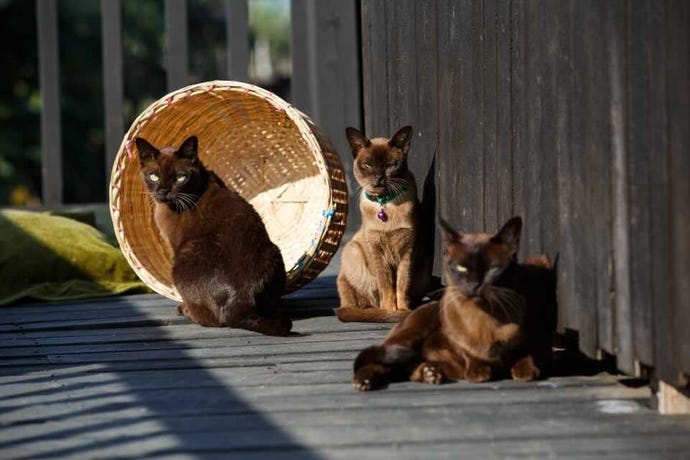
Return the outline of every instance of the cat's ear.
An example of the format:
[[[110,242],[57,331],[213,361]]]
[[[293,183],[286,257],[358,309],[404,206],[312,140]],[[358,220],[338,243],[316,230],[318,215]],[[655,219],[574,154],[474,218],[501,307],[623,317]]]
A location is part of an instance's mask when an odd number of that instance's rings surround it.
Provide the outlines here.
[[[178,158],[192,159],[196,159],[198,154],[198,140],[196,136],[191,136],[185,140],[175,153]]]
[[[518,253],[522,224],[522,219],[518,216],[513,217],[491,238],[492,242],[503,244],[507,244],[513,247],[514,253]]]
[[[441,231],[442,229],[443,242],[445,246],[458,243],[461,241],[461,234],[454,229],[448,222],[441,218],[440,221]]]
[[[371,144],[370,140],[361,132],[355,128],[349,126],[346,130],[346,136],[351,148],[354,157],[356,158],[357,154],[360,150],[364,148],[368,148]]]
[[[135,140],[140,162],[142,165],[146,162],[157,159],[156,158],[160,155],[160,151],[143,138],[137,137]]]
[[[397,131],[389,141],[389,146],[394,147],[400,149],[406,156],[409,151],[411,143],[413,130],[411,126],[405,126]]]

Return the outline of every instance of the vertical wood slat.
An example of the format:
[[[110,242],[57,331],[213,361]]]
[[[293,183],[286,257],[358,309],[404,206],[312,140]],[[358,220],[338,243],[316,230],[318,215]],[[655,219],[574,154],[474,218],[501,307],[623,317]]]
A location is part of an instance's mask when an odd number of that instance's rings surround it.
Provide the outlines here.
[[[188,41],[187,0],[165,0],[166,41],[167,45],[166,53],[167,87],[168,91],[172,91],[185,86],[189,83],[188,52]]]
[[[422,235],[427,245],[425,250],[440,254],[437,250],[439,240],[436,235],[436,210],[438,198],[437,189],[438,118],[437,55],[437,9],[435,0],[414,1],[413,19],[414,23],[414,39],[412,44],[414,48],[412,57],[416,62],[415,68],[416,74],[410,82],[413,86],[412,92],[402,97],[415,99],[416,109],[413,115],[413,122],[416,135],[413,141],[413,151],[410,166],[416,177],[421,205]],[[434,257],[435,273],[440,273],[439,257]],[[407,43],[411,42],[408,37],[404,37]]]
[[[483,89],[482,6],[480,2],[467,0],[458,2],[439,2],[439,9],[444,13],[438,15],[438,43],[441,48],[438,59],[439,71],[439,100],[439,167],[443,172],[439,182],[440,214],[456,227],[465,231],[481,231],[484,225],[483,210],[483,172],[484,166],[483,153]]]
[[[628,58],[628,133],[629,156],[628,161],[630,214],[629,221],[630,242],[634,248],[630,253],[630,264],[634,267],[652,267],[651,232],[651,182],[652,152],[655,141],[649,128],[654,108],[650,103],[649,93],[651,73],[649,67],[652,51],[649,36],[648,20],[651,6],[649,1],[642,1],[629,5],[628,12],[627,54]],[[651,331],[646,330],[646,326],[651,326],[651,308],[653,304],[652,275],[645,270],[634,270],[630,271],[631,306],[631,320],[632,336],[629,343],[630,353],[619,357],[618,364],[626,372],[633,373],[635,369],[634,360],[646,355],[651,343]]]
[[[123,72],[121,10],[121,0],[101,0],[103,78],[105,114],[105,154],[106,180],[109,180],[112,166],[120,145],[124,132],[123,103]]]
[[[42,184],[42,197],[43,205],[48,207],[60,205],[63,201],[63,189],[60,88],[57,0],[36,0],[37,15],[39,58],[39,82],[42,106],[41,111]]]
[[[224,13],[226,24],[226,50],[227,78],[231,80],[242,81],[248,81],[248,68],[249,52],[248,9],[247,0],[224,0]]]
[[[388,105],[388,79],[386,62],[388,58],[386,33],[387,23],[387,14],[386,10],[387,2],[374,0],[363,0],[361,4],[362,68],[362,85],[364,113],[364,127],[367,134],[371,136],[376,136],[390,131],[387,109]]]
[[[526,62],[528,45],[526,4],[526,0],[512,0],[511,5],[511,88],[511,154],[512,174],[511,178],[512,188],[512,210],[511,214],[525,216],[525,208],[523,172],[525,161],[523,155],[526,149],[525,133],[528,114],[526,103],[526,85],[527,71]],[[520,256],[524,257],[527,251],[523,244]]]
[[[353,0],[342,1],[334,0],[292,0],[292,50],[293,66],[291,103],[308,115],[328,135],[341,157],[349,182],[350,190],[356,190],[352,181],[352,156],[344,133],[347,126],[362,128],[361,105],[357,3]],[[350,194],[349,231],[359,226],[357,194]]]
[[[574,0],[570,0],[565,7],[561,8],[556,19],[557,37],[560,52],[556,69],[555,83],[556,89],[556,126],[555,124],[558,188],[558,239],[559,243],[557,265],[559,304],[559,331],[578,323],[577,294],[574,283],[577,269],[576,263],[578,250],[576,236],[579,232],[576,224],[575,195],[574,159],[575,151],[573,144],[573,118],[577,112],[572,101],[577,100],[573,90],[575,77],[574,66]]]
[[[630,280],[631,276],[631,245],[629,227],[629,200],[628,196],[629,180],[627,169],[629,153],[627,142],[627,118],[628,106],[627,93],[628,77],[626,53],[627,39],[627,21],[621,20],[622,24],[609,22],[607,37],[610,41],[611,48],[608,65],[611,72],[611,96],[610,111],[612,131],[611,136],[612,166],[612,200],[613,206],[612,215],[613,273],[615,341],[613,352],[631,367],[632,364],[632,325]],[[625,18],[627,13],[623,4],[616,4],[618,17]]]
[[[581,349],[590,356],[595,356],[599,348],[599,327],[604,326],[610,312],[610,273],[609,268],[610,246],[610,164],[609,103],[610,97],[608,71],[607,44],[603,38],[607,3],[592,1],[576,2],[574,35],[578,38],[578,45],[575,50],[576,82],[574,100],[578,101],[574,111],[573,156],[577,217],[574,223],[577,233],[577,247],[574,251],[576,259],[573,277],[579,318],[575,327],[579,332]]]
[[[497,90],[495,103],[497,140],[496,139],[496,160],[497,164],[496,177],[496,198],[497,202],[493,205],[496,209],[496,218],[495,227],[500,226],[512,216],[512,198],[513,194],[512,173],[513,166],[511,144],[513,104],[511,90],[513,75],[511,70],[512,60],[512,23],[511,2],[497,0],[495,9],[496,45],[495,69]],[[486,224],[491,225],[490,220]]]
[[[644,305],[644,309],[635,321],[635,360],[646,367],[636,366],[636,372],[646,377],[646,370],[654,364],[654,331],[657,306],[671,302],[669,286],[671,271],[668,261],[670,257],[670,229],[669,158],[666,83],[666,74],[664,68],[667,61],[666,48],[666,2],[649,1],[650,13],[646,20],[649,54],[646,70],[649,76],[649,85],[646,91],[650,106],[646,124],[650,137],[650,148],[647,152],[650,168],[649,241],[650,257],[651,303]],[[660,257],[661,253],[668,256]]]
[[[661,377],[671,384],[684,386],[687,391],[689,386],[688,379],[690,375],[690,345],[687,328],[690,323],[690,243],[690,181],[690,115],[690,28],[690,4],[683,0],[669,0],[667,4],[666,22],[667,28],[667,58],[666,63],[668,136],[670,205],[670,237],[671,251],[669,261],[671,272],[668,285],[671,297],[669,304],[654,306],[662,310],[663,323],[657,327],[657,361],[661,366]],[[666,340],[667,336],[672,336],[669,344]]]

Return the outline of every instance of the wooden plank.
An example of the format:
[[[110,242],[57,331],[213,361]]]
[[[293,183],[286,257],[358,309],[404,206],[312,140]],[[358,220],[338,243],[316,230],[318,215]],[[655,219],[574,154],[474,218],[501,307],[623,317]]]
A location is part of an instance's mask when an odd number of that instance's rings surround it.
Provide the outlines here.
[[[497,4],[496,0],[487,0],[482,2],[483,10],[481,27],[483,31],[482,61],[483,85],[483,111],[482,116],[484,120],[483,131],[484,181],[483,200],[485,205],[484,214],[484,228],[489,231],[500,228],[503,222],[499,222],[498,213],[500,199],[498,195],[500,185],[499,172],[502,167],[502,159],[498,150],[498,117],[499,110],[510,111],[510,106],[498,108],[498,75],[499,69],[498,46],[498,29]]]
[[[651,46],[647,21],[650,11],[650,2],[641,2],[628,9],[627,57],[628,61],[628,142],[630,154],[628,160],[628,184],[630,207],[629,223],[631,239],[635,249],[631,251],[630,263],[633,268],[630,272],[632,333],[630,346],[632,355],[620,355],[617,361],[620,368],[631,374],[635,372],[634,361],[640,352],[647,363],[650,361],[651,337],[652,278],[647,270],[641,270],[636,267],[652,267],[651,232],[651,181],[650,172],[652,160],[652,152],[655,148],[649,127],[652,109],[649,98],[650,70],[647,63],[651,60]]]
[[[527,45],[528,47],[526,4],[525,0],[514,0],[511,4],[511,104],[511,132],[512,174],[511,178],[512,188],[512,210],[511,214],[526,217],[525,211],[526,205],[524,176],[526,152],[526,124],[529,116],[526,103],[527,55]],[[528,249],[524,244],[520,251],[520,257],[525,257],[528,253]]]
[[[543,21],[545,2],[532,1],[525,4],[527,19],[525,33],[526,42],[525,67],[525,108],[527,112],[524,135],[525,137],[524,152],[521,152],[523,164],[522,174],[524,207],[523,217],[525,224],[523,228],[520,242],[525,254],[539,254],[542,248],[541,233],[541,215],[542,189],[541,182],[544,178],[541,173],[542,163],[542,151],[541,138],[542,126],[547,116],[544,112],[544,91],[543,86],[545,78],[543,65],[546,43],[550,38],[544,37]]]
[[[250,337],[230,335],[210,337],[200,336],[189,339],[170,339],[164,338],[154,341],[114,341],[97,344],[93,343],[82,343],[47,345],[37,344],[27,347],[6,347],[2,349],[2,359],[8,358],[41,356],[94,354],[108,352],[151,352],[163,350],[174,350],[183,351],[195,348],[211,349],[236,348],[240,350],[247,346],[253,349],[263,349],[268,354],[277,347],[283,350],[289,350],[294,347],[310,349],[328,344],[340,347],[350,347],[354,350],[360,349],[364,343],[376,344],[383,340],[385,331],[349,331],[343,334],[331,333],[327,339],[323,335],[285,338],[281,339],[259,336]]]
[[[226,60],[227,70],[226,74],[228,79],[233,80],[247,82],[248,78],[249,47],[248,12],[247,0],[224,0],[224,11],[226,26]]]
[[[438,167],[442,172],[439,179],[440,215],[457,228],[470,232],[483,230],[483,210],[479,202],[483,201],[483,158],[475,152],[483,150],[482,128],[483,122],[480,116],[468,116],[482,111],[482,100],[481,49],[478,43],[482,34],[477,28],[481,23],[481,13],[476,3],[474,9],[471,1],[457,2],[439,2],[437,7],[439,12],[437,41],[440,48],[438,53],[439,105],[439,136]],[[472,62],[478,55],[481,60]]]
[[[388,79],[386,62],[388,58],[387,45],[387,1],[362,0],[361,5],[362,69],[362,86],[365,134],[375,137],[385,135],[392,129],[389,125],[388,116],[388,93],[387,89]]]
[[[671,326],[662,330],[658,334],[672,335],[673,344],[672,348],[658,348],[657,356],[665,353],[663,370],[668,383],[683,384],[687,390],[690,377],[690,346],[685,325],[690,324],[690,260],[687,256],[690,252],[690,242],[688,236],[690,225],[690,185],[687,179],[690,175],[690,91],[687,83],[690,79],[690,31],[687,26],[690,20],[690,5],[683,1],[673,0],[668,3],[667,24],[667,52],[666,69],[667,73],[669,170],[670,190],[670,221],[671,270],[670,283],[672,309],[658,305],[665,313],[663,325]]]
[[[188,68],[188,36],[187,13],[187,0],[165,0],[166,42],[166,64],[167,88],[169,92],[185,86],[189,83]]]
[[[413,115],[413,125],[416,135],[413,141],[412,153],[408,163],[416,178],[421,206],[422,238],[426,245],[421,251],[434,254],[434,274],[440,276],[439,248],[440,244],[436,237],[436,230],[438,193],[437,178],[438,125],[437,36],[437,3],[432,0],[414,2],[414,45],[413,56],[416,74],[411,82],[414,86],[406,97],[416,99],[416,109]],[[409,46],[409,37],[405,38]]]
[[[63,204],[63,183],[61,121],[60,90],[59,48],[57,0],[36,0],[38,44],[39,68],[39,85],[41,92],[41,153],[42,205],[51,207]]]
[[[574,187],[577,180],[574,174],[573,158],[576,153],[573,144],[573,117],[576,112],[575,76],[574,67],[574,34],[573,30],[574,14],[574,2],[570,1],[559,9],[555,20],[557,24],[557,37],[559,48],[556,71],[556,124],[555,129],[556,143],[558,190],[558,237],[559,245],[557,265],[559,311],[558,316],[558,329],[562,331],[567,327],[574,330],[577,326],[579,313],[575,283],[575,274],[577,269],[578,249],[576,238],[578,231],[576,220],[577,213],[573,206],[575,199]]]
[[[513,186],[512,181],[513,163],[512,136],[513,96],[511,90],[513,83],[512,61],[513,31],[511,2],[496,1],[496,34],[496,97],[497,137],[496,144],[497,152],[496,159],[497,165],[496,188],[497,214],[496,228],[513,216]],[[486,224],[491,225],[490,220]]]
[[[101,0],[102,30],[103,79],[105,114],[105,162],[106,172],[105,177],[109,181],[112,167],[124,134],[123,96],[123,74],[121,8],[121,0]]]
[[[611,73],[611,135],[612,155],[613,233],[613,253],[614,285],[615,296],[614,301],[614,317],[616,332],[615,351],[617,356],[621,356],[623,362],[632,363],[632,336],[631,291],[631,237],[629,225],[630,213],[629,206],[629,179],[627,169],[629,154],[626,137],[628,128],[628,101],[627,94],[628,76],[626,30],[625,21],[621,20],[609,23],[608,36],[610,43],[609,66]],[[619,17],[623,18],[627,13],[622,5],[617,5]]]
[[[606,318],[603,314],[610,310],[603,308],[599,309],[600,303],[607,307],[610,297],[610,288],[607,283],[609,274],[608,261],[610,244],[608,240],[609,218],[609,152],[610,135],[608,126],[609,99],[608,81],[606,72],[607,66],[606,43],[602,41],[607,4],[592,2],[575,2],[574,42],[576,70],[575,87],[574,100],[577,104],[573,114],[574,127],[572,165],[574,204],[573,214],[575,267],[572,280],[574,286],[575,302],[572,306],[578,310],[577,323],[571,326],[578,330],[581,349],[591,357],[596,357],[598,349],[599,325],[609,329],[610,324],[601,324],[597,313],[602,312],[601,320]],[[599,295],[598,285],[604,286],[602,299]]]
[[[409,38],[415,36],[416,23],[415,2],[411,0],[386,0],[386,23],[395,26],[386,28],[386,46],[387,56],[386,60],[387,108],[389,132],[375,135],[385,137],[392,136],[398,129],[406,125],[412,125],[415,130],[417,102],[415,95],[417,71],[416,50],[414,44]],[[414,135],[413,142],[417,139]]]
[[[658,329],[656,316],[665,309],[660,305],[670,305],[672,297],[669,282],[671,278],[671,266],[668,262],[671,258],[671,229],[669,173],[668,115],[666,87],[667,75],[665,68],[667,61],[666,39],[667,29],[666,25],[667,11],[666,2],[649,2],[649,15],[646,20],[648,47],[647,73],[649,74],[649,85],[647,89],[650,110],[647,121],[651,145],[648,153],[650,160],[650,204],[649,208],[651,265],[648,272],[651,282],[651,294],[653,302],[644,306],[644,311],[639,315],[640,323],[636,324],[635,345],[636,373],[649,379],[649,371],[655,362],[657,341],[655,334],[667,335],[669,332]]]
[[[347,451],[364,445],[401,444],[403,454],[416,445],[424,445],[428,453],[446,454],[460,450],[467,451],[459,446],[483,445],[482,452],[488,454],[506,442],[513,443],[521,441],[522,449],[529,448],[528,452],[543,453],[545,448],[554,457],[557,453],[598,452],[583,446],[581,439],[597,432],[596,439],[617,440],[613,445],[632,443],[639,448],[644,448],[644,443],[638,440],[658,435],[668,442],[668,447],[679,449],[688,444],[679,440],[685,432],[680,424],[660,424],[668,427],[667,431],[645,427],[641,416],[636,417],[636,424],[626,427],[614,418],[600,420],[593,424],[577,417],[582,410],[571,404],[565,413],[575,415],[572,429],[568,424],[556,423],[548,439],[557,444],[540,443],[538,449],[532,444],[539,438],[538,427],[543,419],[552,423],[557,419],[541,409],[528,412],[522,425],[513,423],[518,412],[502,411],[501,421],[496,423],[495,431],[482,430],[482,422],[491,416],[486,411],[452,412],[448,410],[441,411],[446,426],[463,421],[462,435],[437,429],[439,422],[434,420],[433,415],[415,411],[405,416],[398,411],[388,410],[373,418],[372,423],[365,423],[365,413],[346,414],[347,424],[334,424],[327,419],[332,413],[315,413],[310,421],[307,414],[293,414],[298,423],[294,427],[286,416],[274,418],[269,423],[261,417],[249,415],[242,417],[216,417],[206,421],[191,417],[167,420],[164,427],[150,419],[133,420],[135,433],[142,433],[141,437],[132,437],[132,428],[128,431],[125,425],[131,420],[122,420],[117,423],[102,422],[91,426],[76,425],[71,430],[85,430],[91,434],[86,439],[62,435],[54,445],[63,455],[75,449],[98,448],[106,452],[112,441],[120,437],[120,448],[134,442],[141,449],[161,449],[153,440],[170,432],[182,437],[187,452],[211,452],[222,449],[223,453],[260,451],[267,448],[276,449],[295,448],[297,444],[315,448],[336,447]],[[344,436],[328,436],[326,432],[331,425],[337,426]],[[237,431],[238,436],[228,436],[228,426],[243,428]],[[19,436],[28,437],[32,435],[42,440],[40,430],[27,436],[16,430]],[[435,444],[455,447],[450,450],[435,450]],[[568,444],[552,451],[549,447],[570,440]],[[409,425],[411,416],[418,416],[418,423]],[[403,430],[399,422],[408,422],[408,428]],[[599,442],[596,448],[606,450],[606,445]],[[40,443],[32,443],[34,449],[40,451]],[[290,432],[294,437],[284,435]],[[597,407],[589,404],[587,408]]]

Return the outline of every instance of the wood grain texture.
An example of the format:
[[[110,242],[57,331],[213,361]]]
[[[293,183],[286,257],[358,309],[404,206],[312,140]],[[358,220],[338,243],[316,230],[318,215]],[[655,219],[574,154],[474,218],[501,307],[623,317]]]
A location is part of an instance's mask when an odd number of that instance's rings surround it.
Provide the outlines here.
[[[5,307],[4,324],[14,323],[19,330],[0,332],[0,455],[4,458],[149,456],[248,458],[318,458],[387,457],[394,451],[399,458],[457,458],[457,452],[478,457],[513,455],[589,456],[604,453],[615,456],[647,456],[656,451],[678,456],[690,447],[690,417],[663,418],[645,406],[651,395],[647,387],[630,388],[619,384],[617,376],[561,377],[540,382],[522,383],[506,380],[483,384],[459,383],[436,386],[400,382],[385,390],[366,394],[355,392],[349,381],[354,357],[365,346],[381,342],[392,325],[341,323],[332,316],[297,320],[294,329],[302,335],[291,337],[267,337],[240,330],[202,328],[189,322],[175,323],[174,303],[155,294],[102,300]],[[334,287],[332,277],[309,286],[294,301],[322,300],[325,290]],[[52,322],[73,322],[74,329],[44,328]],[[162,319],[158,327],[146,323],[153,314]],[[95,319],[102,320],[98,329],[92,328]],[[127,318],[129,327],[120,327]]]
[[[559,329],[577,331],[580,347],[590,358],[614,354],[621,369],[644,378],[651,371],[681,385],[687,380],[690,346],[677,319],[690,316],[687,260],[677,254],[687,254],[688,204],[687,172],[688,106],[688,5],[675,0],[630,2],[493,0],[439,1],[416,3],[417,21],[413,28],[410,2],[364,2],[362,45],[365,79],[371,81],[364,97],[365,118],[374,125],[398,124],[416,109],[412,98],[418,97],[417,116],[433,120],[426,107],[437,106],[437,118],[422,130],[435,130],[437,145],[435,169],[436,215],[467,231],[492,231],[512,214],[524,216],[521,255],[545,252],[558,260]],[[405,69],[416,69],[417,88],[412,73],[400,74]],[[435,42],[426,32],[430,27],[436,27]],[[416,51],[409,45],[412,34],[417,37]]]

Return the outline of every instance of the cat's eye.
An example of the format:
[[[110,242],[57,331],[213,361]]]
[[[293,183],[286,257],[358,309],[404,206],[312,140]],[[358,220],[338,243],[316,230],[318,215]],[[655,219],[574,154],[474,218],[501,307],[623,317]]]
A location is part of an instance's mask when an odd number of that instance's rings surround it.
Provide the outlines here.
[[[366,163],[360,163],[361,167],[367,170],[370,170],[372,168],[371,165],[372,164]]]
[[[152,173],[148,175],[149,180],[151,180],[153,182],[158,182],[159,180],[159,176],[157,174],[153,173]]]
[[[187,176],[184,174],[178,174],[176,177],[176,181],[179,183],[184,181],[185,180]]]
[[[460,264],[457,264],[455,267],[456,271],[457,271],[460,273],[464,273],[468,271],[466,267]]]

